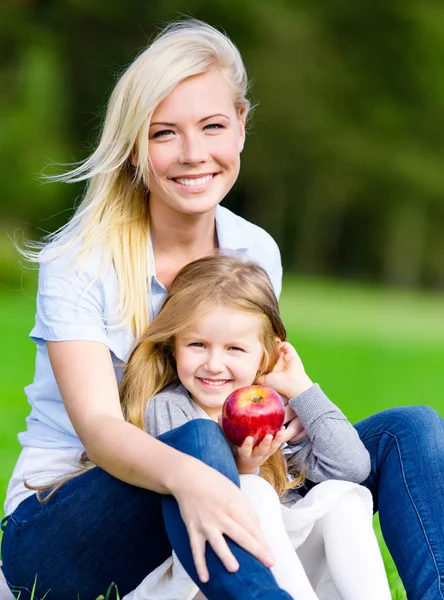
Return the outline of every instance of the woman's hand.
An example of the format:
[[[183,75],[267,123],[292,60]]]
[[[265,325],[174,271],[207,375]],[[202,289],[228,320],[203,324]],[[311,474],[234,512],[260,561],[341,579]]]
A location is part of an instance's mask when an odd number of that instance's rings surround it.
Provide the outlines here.
[[[300,358],[296,351],[290,343],[286,342],[279,342],[280,355],[276,364],[271,372],[258,378],[257,383],[270,387],[282,395],[288,398],[293,398],[306,390],[314,384],[306,373],[304,367]]]
[[[277,451],[286,439],[285,435],[286,431],[285,427],[281,427],[283,428],[275,434],[274,438],[271,434],[266,435],[257,447],[253,447],[254,439],[252,436],[248,436],[240,447],[235,447],[234,452],[235,458],[239,473],[244,474],[254,473],[267,459]]]
[[[199,578],[203,582],[208,581],[209,577],[205,556],[205,544],[209,543],[228,571],[234,572],[240,567],[223,536],[225,535],[256,557],[268,567],[273,565],[273,558],[260,531],[258,517],[245,496],[233,482],[202,462],[193,460],[192,475],[184,469],[172,491],[179,505],[180,511],[188,532],[194,561]]]

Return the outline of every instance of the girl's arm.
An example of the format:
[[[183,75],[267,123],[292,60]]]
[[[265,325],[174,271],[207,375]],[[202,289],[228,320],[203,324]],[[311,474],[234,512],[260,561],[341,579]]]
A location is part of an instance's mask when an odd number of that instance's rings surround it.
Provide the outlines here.
[[[262,383],[271,387],[288,398],[293,414],[298,416],[308,437],[294,446],[291,439],[287,440],[304,469],[307,478],[315,483],[328,479],[343,479],[359,483],[366,479],[370,471],[370,457],[353,426],[349,422],[343,413],[327,398],[318,385],[314,385],[305,372],[303,365],[294,348],[287,342],[281,342],[281,356],[272,372],[260,379]]]
[[[340,479],[360,483],[366,479],[370,471],[370,457],[359,437],[357,432],[337,406],[332,403],[322,391],[319,385],[315,384],[302,393],[290,400],[289,405],[301,420],[307,433],[308,438],[294,445],[291,441],[287,444],[294,454],[285,456],[288,460],[291,456],[297,458],[297,462],[303,465],[306,477],[311,481],[318,482],[328,479]]]
[[[47,342],[52,368],[69,416],[75,429],[93,462],[114,476],[130,484],[176,497],[189,534],[195,565],[202,581],[209,580],[205,559],[205,545],[207,540],[228,570],[235,571],[238,566],[223,536],[226,535],[270,567],[269,552],[262,540],[256,515],[238,487],[225,477],[200,461],[176,450],[148,435],[134,426],[124,421],[120,406],[117,384],[109,350],[106,345],[97,342],[79,341]]]

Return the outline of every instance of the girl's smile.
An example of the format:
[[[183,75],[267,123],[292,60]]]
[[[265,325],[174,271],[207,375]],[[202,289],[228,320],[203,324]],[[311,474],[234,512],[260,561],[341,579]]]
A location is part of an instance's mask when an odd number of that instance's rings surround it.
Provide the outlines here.
[[[261,339],[264,325],[262,316],[227,307],[218,307],[202,316],[188,329],[177,335],[175,342],[175,354],[178,377],[193,399],[211,418],[216,419],[227,396],[236,389],[252,384],[256,377],[263,357],[263,347]]]

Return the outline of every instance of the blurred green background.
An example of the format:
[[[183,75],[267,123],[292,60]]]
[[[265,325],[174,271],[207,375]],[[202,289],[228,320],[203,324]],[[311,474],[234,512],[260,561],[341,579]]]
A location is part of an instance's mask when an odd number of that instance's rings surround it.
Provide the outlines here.
[[[84,159],[95,146],[108,96],[119,74],[147,44],[151,36],[170,20],[186,15],[202,19],[226,31],[242,52],[252,83],[251,98],[256,107],[252,117],[239,180],[223,204],[268,230],[280,244],[286,274],[281,305],[290,336],[311,374],[354,422],[390,405],[431,404],[444,416],[444,316],[443,311],[444,253],[444,4],[431,0],[392,0],[388,2],[340,0],[215,0],[211,2],[195,0],[125,0],[4,0],[0,5],[0,182],[0,324],[7,343],[0,350],[2,393],[0,400],[0,495],[4,496],[5,486],[19,449],[15,434],[23,428],[28,408],[22,388],[32,379],[34,348],[26,336],[33,325],[35,274],[21,267],[12,241],[39,237],[65,223],[82,192],[82,185],[42,184],[38,174],[62,171],[50,163],[70,163]],[[394,597],[405,597],[393,571]]]
[[[146,3],[139,0],[4,0],[0,5],[1,96],[0,167],[2,186],[0,202],[2,277],[16,277],[9,263],[13,251],[4,230],[12,234],[18,230],[34,237],[65,223],[75,199],[82,194],[82,186],[44,185],[37,178],[50,161],[64,163],[82,160],[90,153],[99,134],[102,114],[117,76],[146,45],[151,36],[170,20],[181,15],[199,17],[225,30],[241,50],[252,82],[251,97],[257,106],[252,119],[240,178],[225,204],[270,231],[280,245],[287,272],[366,280],[377,283],[442,289],[444,285],[444,166],[444,79],[441,72],[444,61],[444,4],[433,0],[392,0],[388,2],[331,0],[152,0]],[[50,167],[45,173],[60,172],[60,168]]]

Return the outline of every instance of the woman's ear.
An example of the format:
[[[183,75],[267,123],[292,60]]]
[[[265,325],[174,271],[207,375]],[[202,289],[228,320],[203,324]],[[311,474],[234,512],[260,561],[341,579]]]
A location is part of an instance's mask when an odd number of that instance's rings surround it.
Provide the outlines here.
[[[131,153],[129,158],[131,163],[133,167],[137,168],[138,164],[138,158],[137,154],[135,150],[134,149]]]
[[[244,148],[246,132],[246,107],[240,107],[239,111],[238,119],[240,131],[239,129],[240,136],[239,141],[239,152],[242,152],[243,148]]]

